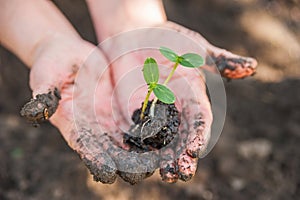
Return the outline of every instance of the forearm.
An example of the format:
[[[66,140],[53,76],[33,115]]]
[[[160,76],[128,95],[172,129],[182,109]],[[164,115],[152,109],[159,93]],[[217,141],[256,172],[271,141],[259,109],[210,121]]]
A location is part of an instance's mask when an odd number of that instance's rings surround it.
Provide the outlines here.
[[[161,0],[109,0],[111,1],[103,0],[86,0],[91,14],[97,36],[99,41],[102,41],[108,37],[123,31],[131,30],[135,28],[151,26],[156,25],[162,23],[166,21],[166,15],[164,10],[163,5]]]
[[[0,43],[15,54],[27,65],[31,67],[33,63],[39,47],[43,42],[52,38],[64,36],[65,37],[69,37],[80,38],[80,37],[72,26],[51,1],[45,0],[0,0],[1,7],[0,8]]]

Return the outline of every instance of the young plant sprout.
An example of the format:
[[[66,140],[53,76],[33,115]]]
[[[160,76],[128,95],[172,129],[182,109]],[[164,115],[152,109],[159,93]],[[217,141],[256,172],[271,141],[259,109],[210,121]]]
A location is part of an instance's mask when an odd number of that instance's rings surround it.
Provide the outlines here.
[[[175,102],[175,96],[173,92],[168,88],[164,85],[158,84],[159,76],[159,71],[157,62],[152,58],[147,58],[144,63],[143,70],[143,72],[144,78],[148,86],[148,92],[145,99],[143,103],[140,119],[143,119],[144,115],[144,113],[148,104],[149,98],[152,92],[153,91],[157,99],[158,99],[164,103],[169,104],[171,104]]]
[[[144,78],[148,86],[148,92],[144,101],[143,104],[140,116],[140,119],[143,119],[146,108],[148,104],[149,98],[153,90],[156,97],[153,101],[150,110],[150,116],[154,116],[154,110],[157,100],[167,104],[171,104],[175,102],[175,95],[169,88],[165,87],[172,77],[179,64],[185,67],[196,68],[202,66],[204,62],[203,58],[199,55],[194,53],[190,53],[184,54],[180,56],[176,54],[173,50],[165,47],[160,47],[159,50],[163,56],[164,56],[170,61],[175,63],[172,70],[163,84],[158,84],[159,76],[159,71],[157,63],[153,58],[147,58],[144,64],[143,71]]]

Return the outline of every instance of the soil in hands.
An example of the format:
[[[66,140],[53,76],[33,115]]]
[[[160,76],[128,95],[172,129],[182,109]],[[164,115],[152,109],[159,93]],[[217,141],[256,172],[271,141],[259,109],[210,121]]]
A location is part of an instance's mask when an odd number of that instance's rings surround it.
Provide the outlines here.
[[[153,118],[150,114],[151,101],[149,101],[146,109],[144,113],[144,117],[141,121],[140,116],[142,107],[134,111],[132,115],[132,119],[134,123],[130,128],[128,132],[124,134],[124,143],[129,145],[131,147],[130,151],[143,152],[150,151],[159,149],[169,144],[174,138],[178,132],[178,130],[180,123],[180,114],[174,104],[166,104],[159,101],[155,104],[154,114]]]

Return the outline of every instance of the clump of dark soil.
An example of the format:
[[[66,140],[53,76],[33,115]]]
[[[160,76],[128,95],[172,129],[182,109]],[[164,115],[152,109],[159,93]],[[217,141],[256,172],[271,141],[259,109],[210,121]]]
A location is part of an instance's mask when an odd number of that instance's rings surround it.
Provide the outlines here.
[[[61,98],[60,93],[56,87],[53,91],[49,91],[48,93],[39,94],[37,95],[24,105],[20,112],[21,116],[24,117],[36,127],[40,125],[38,124],[47,120],[53,115],[56,110],[58,106],[59,101]]]
[[[140,116],[142,108],[135,110],[132,115],[132,119],[134,123],[130,128],[128,132],[124,134],[124,143],[129,145],[132,151],[142,152],[149,151],[162,148],[170,143],[174,138],[178,132],[178,128],[180,124],[180,114],[174,104],[166,104],[159,101],[155,104],[154,112],[154,116],[150,116],[150,108],[152,102],[148,102],[148,104],[144,114],[144,117],[141,121]]]

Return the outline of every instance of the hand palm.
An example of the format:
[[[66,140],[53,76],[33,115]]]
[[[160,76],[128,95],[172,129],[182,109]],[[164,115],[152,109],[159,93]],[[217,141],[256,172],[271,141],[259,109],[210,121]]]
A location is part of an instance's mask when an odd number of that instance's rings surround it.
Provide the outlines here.
[[[168,43],[167,40],[177,40],[182,42],[170,43],[173,49],[177,49],[184,53],[190,52],[203,53],[202,49],[194,43],[185,38],[181,34],[177,34],[173,31],[169,31],[155,28],[156,29],[146,29],[129,32],[106,41],[99,46],[111,62],[110,67],[114,90],[113,103],[117,108],[115,119],[119,117],[122,122],[120,127],[124,132],[128,131],[131,116],[134,110],[140,107],[144,99],[147,92],[147,85],[143,79],[142,68],[144,61],[147,57],[154,57],[160,65],[160,82],[162,83],[170,72],[173,65],[165,58],[158,51],[159,46]],[[197,159],[207,144],[210,134],[210,128],[212,120],[210,105],[207,97],[204,79],[198,69],[191,69],[179,67],[174,76],[171,80],[168,85],[175,93],[177,97],[176,105],[182,113],[182,122],[179,133],[178,140],[174,142],[172,148],[167,147],[160,151],[160,160],[161,174],[164,180],[168,182],[172,182],[176,181],[178,177],[184,180],[190,179],[196,170]],[[161,38],[162,32],[170,32],[174,38],[167,36]],[[192,126],[195,123],[200,125],[196,127]]]

